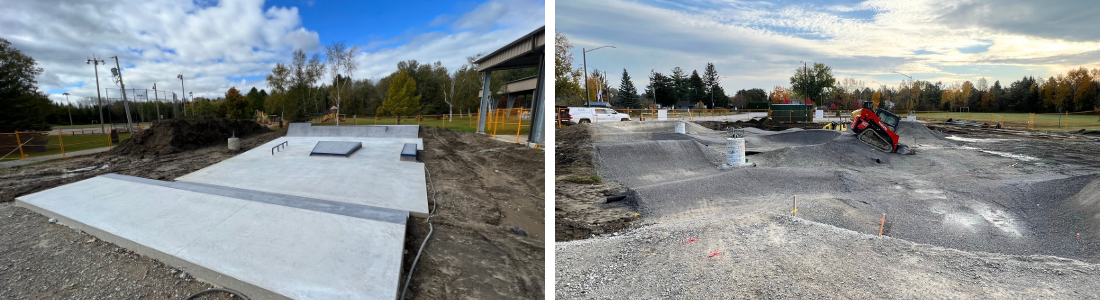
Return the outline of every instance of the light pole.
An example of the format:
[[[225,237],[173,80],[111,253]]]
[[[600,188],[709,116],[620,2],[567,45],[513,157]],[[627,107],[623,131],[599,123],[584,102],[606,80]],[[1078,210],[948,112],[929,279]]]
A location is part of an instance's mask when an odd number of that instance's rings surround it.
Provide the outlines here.
[[[184,82],[183,73],[181,72],[182,73],[178,74],[177,78],[181,80],[181,93],[183,93],[183,95],[186,95],[186,92],[184,88]],[[182,100],[184,100],[182,104],[184,107],[184,115],[186,118],[186,107],[187,109],[186,102],[186,97]]]
[[[714,95],[714,86],[717,86],[719,81],[724,77],[729,77],[727,76],[717,76],[715,84],[714,82],[710,88],[709,86],[711,97],[711,108],[713,109],[715,108]]]
[[[106,134],[102,108],[102,99],[101,92],[98,79],[98,64],[105,63],[103,60],[99,60],[95,59],[93,54],[93,57],[87,59],[86,64],[92,64],[94,61],[94,66],[96,79],[97,89],[97,103],[99,107],[99,111],[101,128],[102,133]]]
[[[903,73],[896,71],[892,72],[895,73],[899,74],[908,78],[910,82],[910,92],[911,96],[909,100],[910,102],[908,106],[908,109],[913,110],[913,107],[912,102],[915,97],[913,93],[914,89],[914,81],[912,77]]]
[[[590,107],[590,99],[587,74],[586,57],[586,53],[594,51],[599,49],[608,47],[613,48],[617,48],[610,45],[598,47],[597,48],[591,49],[585,50],[587,49],[582,48],[582,60],[584,68],[585,92],[586,100],[585,107]]]
[[[128,105],[127,97],[125,91],[125,87],[123,79],[119,61],[117,55],[113,57],[116,61],[116,68],[112,69],[113,75],[118,76],[118,82],[120,85],[123,96],[124,109],[126,114],[128,129],[129,133],[134,134],[131,116]]]
[[[66,100],[68,104],[67,106],[68,114],[70,121],[70,126],[73,126],[73,122],[71,116],[71,101],[69,101],[69,97],[67,96],[71,95],[67,92],[66,92],[62,94],[65,96],[66,96]]]
[[[799,61],[804,64],[804,72],[803,76],[807,82],[809,80],[808,67],[807,63],[803,61]],[[808,84],[804,81],[804,87],[803,91],[805,96],[809,97],[809,93],[808,88],[809,88]]]
[[[162,120],[161,119],[161,115],[159,109],[159,95],[157,92],[156,83],[154,83],[153,87],[155,99],[155,104],[156,102],[158,121]]]

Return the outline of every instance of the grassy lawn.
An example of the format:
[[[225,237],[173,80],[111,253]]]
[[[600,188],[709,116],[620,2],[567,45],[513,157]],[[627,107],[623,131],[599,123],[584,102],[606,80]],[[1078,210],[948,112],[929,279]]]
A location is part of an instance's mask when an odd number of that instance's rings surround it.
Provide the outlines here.
[[[52,130],[56,131],[57,129],[80,128],[91,128],[100,129],[100,124],[79,124],[70,126],[70,125],[55,124],[51,124]],[[141,123],[135,122],[134,125],[136,126],[140,125],[141,126],[148,127],[153,124],[150,122]],[[107,124],[105,127],[110,128],[110,124]],[[125,127],[124,122],[123,123],[122,127]],[[118,127],[118,123],[116,123],[116,128]]]
[[[928,119],[936,121],[943,121],[949,118],[960,120],[970,120],[981,123],[999,123],[1003,121],[1003,126],[1015,128],[1027,128],[1029,118],[1029,114],[1025,113],[1006,113],[1002,114],[996,113],[916,113],[917,119]],[[1075,115],[1035,114],[1036,129],[1041,130],[1067,130],[1074,131],[1082,129],[1095,130],[1100,129],[1100,116],[1094,115]]]
[[[36,137],[35,140],[44,139],[47,141],[45,145],[33,145],[29,143],[23,146],[23,154],[29,157],[37,157],[63,153],[62,152],[61,142],[64,142],[64,152],[68,153],[83,150],[106,147],[109,147],[108,135],[104,134],[92,134],[88,135],[68,135],[60,137],[55,135],[51,135],[42,137]],[[19,154],[17,149],[16,152],[3,159],[5,160],[19,159]],[[120,140],[124,140],[129,138],[131,134],[123,133],[118,135]],[[7,154],[7,150],[0,154],[1,155]]]

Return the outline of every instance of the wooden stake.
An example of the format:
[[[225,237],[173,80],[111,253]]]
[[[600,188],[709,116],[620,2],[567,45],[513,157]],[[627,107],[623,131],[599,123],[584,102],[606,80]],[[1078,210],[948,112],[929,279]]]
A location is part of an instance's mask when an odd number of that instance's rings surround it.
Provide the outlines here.
[[[792,212],[791,210],[791,212],[793,216],[797,216],[797,196],[793,196]]]
[[[880,226],[880,229],[879,236],[882,236],[884,227],[885,218],[885,214],[883,214],[882,219]]]

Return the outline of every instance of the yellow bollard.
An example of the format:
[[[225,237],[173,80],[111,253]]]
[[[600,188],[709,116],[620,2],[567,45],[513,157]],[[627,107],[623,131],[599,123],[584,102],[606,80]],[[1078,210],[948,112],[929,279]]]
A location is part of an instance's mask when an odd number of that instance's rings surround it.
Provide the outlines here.
[[[22,143],[17,131],[15,131],[15,135],[17,139],[17,141],[16,145],[19,149],[20,153],[20,159],[24,159],[26,157],[22,149]]]
[[[519,143],[519,136],[522,126],[522,121],[523,109],[521,108],[519,112],[519,117],[517,125],[516,142]]]

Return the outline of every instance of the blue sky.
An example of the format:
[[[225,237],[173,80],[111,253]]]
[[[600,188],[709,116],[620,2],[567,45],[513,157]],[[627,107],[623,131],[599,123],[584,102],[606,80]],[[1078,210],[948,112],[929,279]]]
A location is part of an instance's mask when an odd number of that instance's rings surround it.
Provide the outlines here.
[[[38,79],[41,89],[49,92],[55,101],[64,101],[61,93],[68,92],[76,99],[96,96],[93,68],[84,61],[93,54],[105,59],[117,55],[123,67],[127,88],[150,89],[155,82],[162,91],[179,92],[180,81],[175,76],[181,72],[185,75],[187,92],[198,96],[219,97],[231,86],[246,90],[251,87],[266,88],[264,77],[277,62],[287,63],[294,49],[300,48],[310,53],[321,52],[326,44],[343,40],[362,49],[355,57],[360,64],[353,76],[359,78],[380,78],[395,70],[397,62],[412,59],[425,63],[439,61],[448,68],[455,69],[466,63],[466,57],[490,52],[545,24],[545,1],[536,0],[423,1],[412,3],[405,1],[204,0],[192,1],[164,0],[50,0],[31,1],[0,0],[0,37],[8,40],[18,49],[36,59],[45,72]],[[108,77],[110,66],[100,66],[100,85],[104,88],[117,88]]]
[[[772,89],[775,85],[789,86],[789,76],[805,62],[829,64],[838,79],[852,77],[873,88],[883,84],[897,86],[905,77],[894,72],[906,73],[916,79],[953,83],[985,77],[991,83],[999,79],[1003,85],[1027,75],[1039,77],[1053,76],[1079,66],[1100,68],[1100,33],[1094,25],[1100,23],[1100,6],[1093,0],[1039,1],[1019,0],[827,0],[803,1],[770,0],[574,0],[556,2],[556,31],[566,34],[574,45],[574,56],[580,66],[581,49],[613,44],[616,48],[588,53],[588,67],[608,72],[610,82],[617,86],[623,67],[628,70],[639,87],[647,85],[650,69],[669,74],[674,67],[702,71],[708,61],[715,63],[727,92],[750,88]]]

